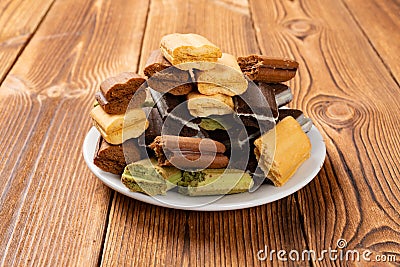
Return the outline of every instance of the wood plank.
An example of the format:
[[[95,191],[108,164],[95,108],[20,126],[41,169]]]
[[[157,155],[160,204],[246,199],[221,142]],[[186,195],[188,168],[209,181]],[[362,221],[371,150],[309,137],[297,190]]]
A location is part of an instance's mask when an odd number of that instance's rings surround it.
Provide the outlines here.
[[[257,257],[257,251],[262,250],[270,251],[283,249],[289,251],[293,249],[301,250],[307,248],[300,227],[299,215],[294,196],[270,204],[243,210],[219,212],[192,212],[162,208],[131,199],[117,193],[113,202],[105,245],[102,266],[116,266],[124,264],[134,266],[246,266],[259,266],[267,264],[274,266],[284,266],[283,262],[278,262],[275,254],[271,260],[267,259],[260,261]],[[289,266],[308,266],[308,261],[296,264],[291,262]]]
[[[54,0],[39,0],[32,4],[31,2],[22,0],[4,0],[0,2],[0,85],[6,75],[14,63],[19,54],[36,30],[43,18],[50,8]]]
[[[0,163],[0,233],[0,265],[11,266],[39,265],[52,266],[90,266],[97,265],[101,253],[109,207],[111,190],[94,177],[85,165],[82,155],[82,142],[91,125],[88,114],[94,99],[94,93],[103,79],[119,72],[129,70],[136,71],[146,18],[147,2],[105,1],[69,1],[57,1],[3,83],[0,90],[1,134],[2,138],[0,149],[3,160]]]
[[[369,41],[382,59],[389,70],[396,80],[398,85],[400,82],[400,53],[397,51],[400,51],[400,30],[400,22],[399,18],[400,10],[400,5],[398,1],[381,1],[377,0],[361,1],[357,0],[355,1],[343,0],[350,13],[364,33],[368,38]]]
[[[302,249],[306,247],[303,236],[299,213],[293,196],[274,203],[255,208],[228,212],[188,212],[152,206],[116,194],[112,204],[102,266],[117,266],[123,263],[127,265],[140,266],[162,265],[171,266],[257,266],[266,264],[257,260],[257,252],[266,246],[270,249]],[[192,32],[204,35],[227,52],[240,55],[259,52],[253,29],[247,1],[185,1],[181,0],[167,1],[155,0],[151,2],[142,50],[141,67],[145,63],[151,50],[158,48],[161,37],[166,34],[176,32],[186,33]],[[280,266],[285,264],[274,259],[268,265]]]
[[[254,32],[249,14],[247,1],[243,0],[239,0],[217,1],[211,4],[204,1],[178,1],[174,0],[168,2],[154,1],[151,6],[141,55],[140,66],[140,70],[142,70],[151,51],[159,48],[160,41],[161,37],[167,34],[176,32],[185,33],[196,33],[204,36],[219,46],[224,52],[239,55],[258,52],[259,49],[256,43]]]
[[[299,74],[291,83],[295,96],[292,106],[303,110],[314,120],[314,124],[322,131],[327,147],[327,157],[322,171],[312,183],[299,192],[299,201],[309,248],[318,251],[329,248],[336,249],[338,239],[344,239],[348,242],[347,249],[369,249],[377,253],[395,253],[399,259],[400,252],[400,201],[399,163],[400,159],[399,132],[395,130],[400,123],[399,92],[397,85],[368,41],[344,5],[337,1],[322,1],[317,5],[302,1],[251,1],[251,8],[259,41],[264,54],[275,55],[283,55],[275,47],[281,47],[290,52],[291,56],[300,62]],[[313,263],[318,266],[337,265],[327,258],[323,261]]]

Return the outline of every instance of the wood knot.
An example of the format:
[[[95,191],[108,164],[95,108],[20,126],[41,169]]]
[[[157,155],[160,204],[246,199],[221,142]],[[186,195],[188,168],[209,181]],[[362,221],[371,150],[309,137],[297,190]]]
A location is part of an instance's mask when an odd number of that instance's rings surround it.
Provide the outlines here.
[[[295,19],[286,22],[282,25],[286,28],[294,35],[300,39],[303,39],[313,34],[317,31],[317,29],[316,25],[312,22],[308,20],[300,19]]]
[[[328,125],[337,129],[350,128],[354,128],[354,125],[361,119],[362,115],[362,111],[360,107],[355,103],[348,100],[335,97],[336,98],[330,97],[330,100],[319,101],[314,103],[312,108],[315,112],[319,120],[324,121]]]
[[[86,94],[87,90],[80,89],[71,84],[59,84],[61,85],[56,85],[49,87],[43,91],[42,96],[42,98],[60,98],[58,97],[65,98],[78,98],[82,95]]]
[[[355,114],[355,109],[347,103],[343,103],[336,102],[332,103],[331,104],[331,105],[327,107],[326,111],[326,115],[332,119],[333,120],[345,121],[352,120]]]
[[[0,90],[0,95],[6,95],[25,94],[30,95],[31,93],[31,87],[30,82],[19,76],[11,74],[10,73],[4,81],[2,86],[2,90]]]
[[[47,87],[46,93],[47,97],[52,98],[56,98],[62,96],[64,92],[64,88],[63,86],[55,85],[56,86],[52,86],[48,88]]]

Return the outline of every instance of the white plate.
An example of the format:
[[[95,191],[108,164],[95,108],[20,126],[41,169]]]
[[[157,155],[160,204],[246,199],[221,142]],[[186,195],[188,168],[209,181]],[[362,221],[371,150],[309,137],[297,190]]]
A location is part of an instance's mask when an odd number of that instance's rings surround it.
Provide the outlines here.
[[[325,158],[326,148],[322,137],[316,127],[312,126],[311,131],[307,134],[310,139],[312,147],[311,156],[308,160],[303,163],[291,179],[283,187],[274,187],[273,185],[265,184],[261,185],[255,192],[229,195],[218,197],[191,197],[179,194],[175,191],[170,191],[164,196],[159,196],[153,197],[138,193],[130,192],[121,182],[119,176],[109,173],[103,171],[93,164],[93,160],[98,139],[100,135],[96,128],[92,127],[85,138],[83,146],[83,152],[84,158],[91,171],[104,183],[109,187],[129,197],[148,203],[155,205],[172,208],[188,210],[213,211],[230,210],[240,209],[252,207],[268,203],[281,199],[297,191],[309,183],[317,174],[322,167]]]

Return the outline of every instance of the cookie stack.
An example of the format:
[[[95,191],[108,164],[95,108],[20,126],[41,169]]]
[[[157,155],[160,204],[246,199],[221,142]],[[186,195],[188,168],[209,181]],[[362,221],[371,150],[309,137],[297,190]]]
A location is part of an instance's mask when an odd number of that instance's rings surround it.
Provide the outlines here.
[[[160,49],[152,51],[143,71],[148,80],[134,73],[124,73],[103,82],[95,98],[99,105],[93,108],[91,115],[94,124],[101,134],[94,162],[102,170],[121,175],[121,182],[132,191],[151,195],[164,194],[170,189],[178,186],[178,192],[191,196],[236,193],[248,191],[254,184],[253,177],[261,175],[276,186],[281,186],[292,176],[300,165],[310,156],[311,145],[306,133],[312,126],[311,120],[305,117],[301,111],[281,108],[293,99],[291,89],[282,83],[294,78],[299,63],[291,60],[269,58],[264,56],[254,55],[239,58],[222,52],[218,47],[202,36],[194,34],[170,34],[161,38]],[[142,106],[145,100],[147,91],[152,98],[155,107],[143,110]],[[138,141],[142,136],[146,140],[145,145]],[[131,151],[136,148],[136,154]]]
[[[124,121],[126,111],[132,97],[140,87],[146,80],[138,74],[128,72],[122,73],[115,77],[111,77],[102,82],[100,86],[100,90],[95,95],[96,101],[94,107],[90,113],[93,124],[101,134],[98,144],[97,151],[93,162],[102,170],[116,174],[122,174],[127,162],[133,162],[142,158],[137,138],[148,128],[149,123],[145,111],[140,107],[146,98],[146,94],[136,94],[133,105],[136,107],[128,110],[130,120]],[[126,150],[127,160],[124,156],[122,142]]]

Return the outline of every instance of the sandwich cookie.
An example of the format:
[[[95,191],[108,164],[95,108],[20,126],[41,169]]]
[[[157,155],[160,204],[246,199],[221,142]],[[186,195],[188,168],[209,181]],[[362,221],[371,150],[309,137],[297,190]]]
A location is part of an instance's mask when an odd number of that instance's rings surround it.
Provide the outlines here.
[[[164,57],[173,65],[179,67],[177,68],[188,70],[193,68],[203,70],[215,68],[215,64],[208,64],[211,62],[216,62],[223,55],[219,48],[204,37],[196,34],[183,34],[175,33],[173,34],[165,35],[161,40],[160,49]],[[182,64],[184,63],[191,63],[189,64]]]
[[[198,90],[201,94],[208,95],[222,94],[230,96],[239,95],[245,92],[248,86],[248,82],[242,72],[239,66],[235,57],[229,54],[223,53],[221,58],[219,58],[214,69],[210,70],[200,71],[196,71],[195,74]]]
[[[165,195],[167,191],[175,187],[177,183],[181,180],[182,172],[178,169],[172,166],[162,167],[157,165],[157,161],[152,158],[150,159],[144,159],[130,164],[126,166],[124,171],[121,177],[121,181],[130,191],[135,192],[139,192],[144,193],[151,196],[158,195]]]
[[[298,63],[296,61],[288,59],[281,59],[268,57],[261,55],[249,55],[251,56],[238,57],[238,63],[243,73],[249,78],[254,81],[259,81],[269,83],[275,83],[288,81],[294,77],[296,73],[298,67]]]
[[[104,111],[101,106],[96,106],[91,110],[90,114],[93,123],[102,136],[108,143],[116,145],[120,144],[127,140],[132,138],[136,138],[142,134],[148,128],[148,123],[145,112],[141,109],[130,109],[125,113],[127,114],[111,115]]]
[[[132,100],[131,106],[131,107],[140,108],[145,101],[146,97],[146,90],[143,89],[138,91],[140,87],[146,80],[138,74],[130,72],[125,72],[113,77],[111,77],[102,82],[100,86],[100,91],[95,94],[95,98],[107,114],[124,114],[129,104]]]
[[[184,71],[172,66],[163,56],[159,49],[151,52],[150,56],[147,61],[146,66],[144,69],[144,73],[148,78],[147,83],[149,87],[159,92],[165,93],[167,92],[173,95],[185,95],[192,91],[195,85],[192,81],[189,71]]]
[[[191,115],[195,117],[207,117],[213,115],[224,115],[233,113],[234,104],[232,98],[232,97],[222,94],[209,95],[205,95],[195,92],[190,92],[187,97],[187,107]]]
[[[260,87],[253,83],[249,83],[248,88],[245,93],[239,96],[233,96],[234,105],[234,109],[237,115],[243,123],[246,128],[250,127],[260,129],[265,132],[274,127],[275,123],[275,119],[277,119],[278,115],[278,109],[276,104],[275,97],[273,90],[271,90]]]
[[[138,144],[137,139],[130,139],[125,141],[123,145],[113,145],[108,143],[100,136],[96,150],[94,160],[94,164],[98,167],[104,171],[109,172],[115,174],[121,175],[125,167],[128,163],[134,162],[140,160],[142,157],[141,151]]]
[[[272,117],[277,121],[279,116],[279,111],[278,107],[288,104],[292,100],[293,96],[289,87],[285,85],[281,84],[270,84],[259,82],[258,85],[259,90],[255,90],[257,86],[253,85],[248,86],[252,88],[240,96],[234,96],[234,102],[236,111],[241,118],[243,122],[247,124],[247,126],[254,126],[255,122],[255,119],[259,119],[261,121],[266,118],[260,114],[271,115],[264,111],[268,106],[270,110]]]
[[[158,136],[149,147],[154,150],[155,154],[158,159],[159,166],[175,166],[181,169],[191,169],[195,170],[207,168],[224,168],[229,164],[229,159],[223,154],[226,150],[225,146],[221,143],[207,138],[182,137],[169,135],[165,135],[161,136]]]
[[[178,192],[185,195],[194,196],[217,195],[240,193],[249,191],[253,184],[253,180],[249,174],[243,171],[234,169],[205,169],[205,170],[194,172],[187,171],[183,172],[181,181],[178,184]]]
[[[153,99],[163,121],[163,133],[169,135],[177,135],[189,137],[196,136],[201,137],[205,137],[204,132],[199,126],[201,120],[194,117],[190,114],[187,105],[186,96],[175,96],[171,94],[167,93],[164,94],[151,89],[150,88],[150,92]]]
[[[301,164],[310,157],[311,147],[310,140],[301,128],[300,124],[292,117],[288,116],[278,123],[275,129],[264,134],[254,142],[255,147],[254,151],[259,163],[259,167],[274,184],[276,186],[282,186],[291,178]]]

